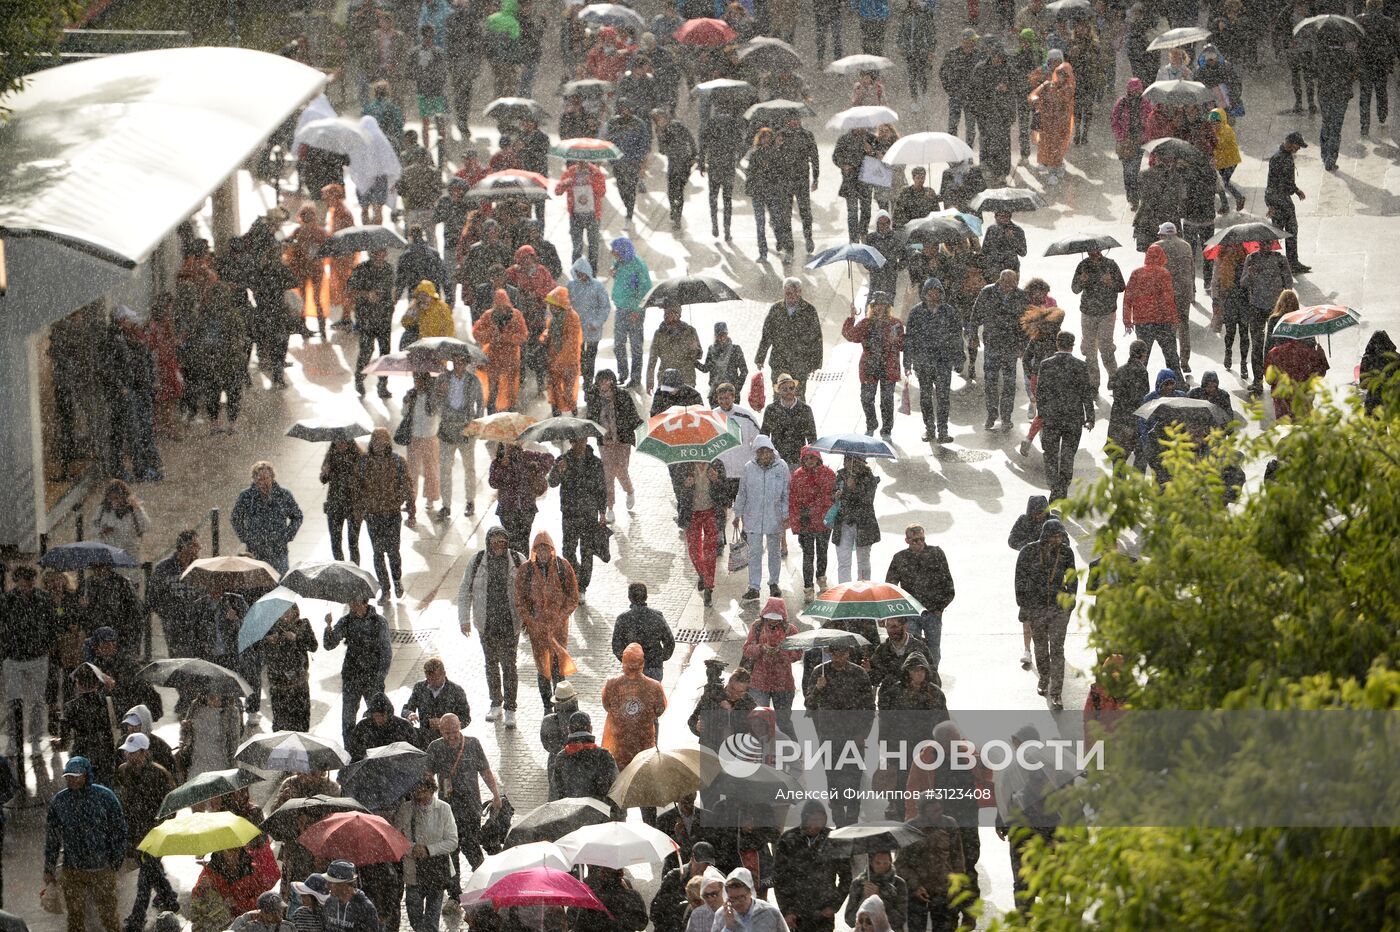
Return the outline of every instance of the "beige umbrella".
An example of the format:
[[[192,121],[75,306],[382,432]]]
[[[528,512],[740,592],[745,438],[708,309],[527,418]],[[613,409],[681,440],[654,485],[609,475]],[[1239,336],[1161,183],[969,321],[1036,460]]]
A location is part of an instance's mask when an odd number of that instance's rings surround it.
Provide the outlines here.
[[[463,431],[463,435],[486,441],[493,441],[513,443],[525,429],[536,423],[535,419],[526,415],[514,412],[506,411],[478,418],[468,423]]]
[[[262,589],[271,589],[277,585],[280,575],[271,565],[248,556],[220,556],[194,560],[183,572],[181,578],[189,582],[201,586],[217,598],[226,592],[239,592]]]
[[[667,805],[712,783],[721,772],[720,758],[712,751],[697,744],[665,749],[651,748],[638,753],[617,777],[608,793],[609,798],[623,808]]]

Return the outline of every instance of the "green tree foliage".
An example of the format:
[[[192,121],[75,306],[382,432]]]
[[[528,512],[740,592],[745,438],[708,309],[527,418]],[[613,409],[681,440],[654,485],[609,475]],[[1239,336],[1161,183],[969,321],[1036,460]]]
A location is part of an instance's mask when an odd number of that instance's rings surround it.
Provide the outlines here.
[[[82,4],[74,0],[0,0],[0,118],[6,114],[5,97],[22,86],[24,76],[32,70],[34,58],[55,53],[62,36],[62,30],[82,8]]]
[[[1312,412],[1294,422],[1249,437],[1215,434],[1202,444],[1174,433],[1164,454],[1172,479],[1161,489],[1151,477],[1119,470],[1067,505],[1068,515],[1095,528],[1105,576],[1119,582],[1101,588],[1086,610],[1100,654],[1122,653],[1133,676],[1129,705],[1141,709],[1333,709],[1400,710],[1397,622],[1400,614],[1400,417],[1385,411],[1365,418],[1356,403],[1325,398]],[[1400,829],[1066,828],[1051,846],[1032,840],[1024,860],[1035,903],[1001,920],[1007,925],[1045,930],[1186,928],[1299,930],[1400,928]],[[1221,477],[1228,465],[1278,459],[1274,480],[1245,490],[1234,504]],[[1114,547],[1130,537],[1137,541],[1137,563]]]

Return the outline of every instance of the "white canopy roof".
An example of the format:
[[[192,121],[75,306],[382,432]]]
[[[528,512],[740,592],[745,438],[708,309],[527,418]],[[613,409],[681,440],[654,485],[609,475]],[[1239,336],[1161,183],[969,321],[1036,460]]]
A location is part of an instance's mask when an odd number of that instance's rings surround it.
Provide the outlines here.
[[[13,112],[0,126],[0,229],[7,237],[41,236],[128,268],[140,263],[299,107],[318,93],[326,78],[321,72],[281,56],[235,48],[180,48],[108,56],[37,72],[22,91],[4,101]]]

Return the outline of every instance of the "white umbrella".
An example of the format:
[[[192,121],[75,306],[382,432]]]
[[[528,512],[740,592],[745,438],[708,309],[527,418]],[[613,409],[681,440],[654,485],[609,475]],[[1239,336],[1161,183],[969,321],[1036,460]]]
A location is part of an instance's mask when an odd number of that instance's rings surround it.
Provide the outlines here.
[[[294,135],[299,134],[305,125],[316,120],[336,117],[337,113],[325,94],[323,93],[314,98],[304,109],[297,119]]]
[[[270,734],[254,736],[243,742],[237,749],[234,757],[235,761],[262,770],[297,772],[318,772],[339,769],[349,763],[349,754],[336,742],[301,732],[289,731],[278,731]]]
[[[900,138],[893,143],[882,159],[887,165],[923,165],[937,163],[951,164],[972,159],[974,154],[970,146],[959,137],[945,132],[932,131],[911,134]]]
[[[371,146],[371,137],[359,119],[332,116],[309,121],[296,131],[293,142],[294,149],[303,144],[355,158],[358,154],[362,159]]]
[[[859,128],[872,129],[885,124],[898,122],[899,116],[893,109],[882,106],[857,106],[838,112],[826,124],[826,128],[843,131]]]
[[[368,190],[379,176],[387,176],[388,189],[392,189],[401,174],[401,163],[391,144],[373,117],[363,116],[360,121],[361,128],[368,138],[366,147],[360,153],[350,153],[349,171],[351,179],[358,191],[363,192]]]
[[[829,73],[844,74],[854,74],[870,71],[884,71],[894,67],[894,61],[881,56],[865,54],[854,54],[835,60],[826,66],[825,71]]]
[[[1157,36],[1148,46],[1148,51],[1155,51],[1183,46],[1188,46],[1207,39],[1211,34],[1210,30],[1192,26],[1169,29]]]
[[[559,839],[556,844],[569,860],[572,867],[583,864],[619,869],[638,864],[659,864],[679,848],[674,840],[663,832],[644,824],[610,822],[580,828]]]
[[[563,871],[571,870],[570,858],[553,842],[541,841],[517,845],[485,858],[480,866],[473,871],[462,892],[461,902],[465,904],[479,901],[483,891],[504,877],[517,871],[539,867],[548,867]],[[621,823],[608,823],[609,827]]]
[[[620,26],[631,30],[639,34],[645,30],[645,22],[641,15],[628,7],[612,3],[592,3],[582,8],[576,16],[579,20],[590,25],[599,26]]]

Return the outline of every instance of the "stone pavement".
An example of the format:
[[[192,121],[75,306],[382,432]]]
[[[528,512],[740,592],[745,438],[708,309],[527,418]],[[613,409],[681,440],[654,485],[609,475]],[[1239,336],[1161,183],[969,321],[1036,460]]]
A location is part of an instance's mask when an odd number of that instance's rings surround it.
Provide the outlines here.
[[[918,418],[899,418],[894,437],[900,460],[875,463],[883,538],[871,557],[875,574],[882,575],[907,523],[919,521],[948,555],[959,594],[946,616],[941,674],[952,709],[1043,709],[1031,675],[1019,669],[1020,635],[1011,589],[1013,559],[1004,536],[1029,495],[1045,492],[1038,451],[1024,461],[1014,451],[1023,431],[983,431],[983,391],[954,379],[953,445],[932,455],[921,441]],[[1334,337],[1332,383],[1347,383],[1370,328],[1396,325],[1400,264],[1393,262],[1400,152],[1391,136],[1358,141],[1351,116],[1338,174],[1324,173],[1316,157],[1317,119],[1288,114],[1287,75],[1272,63],[1245,77],[1249,113],[1239,127],[1245,161],[1234,178],[1249,194],[1248,212],[1262,216],[1263,161],[1289,129],[1300,128],[1313,146],[1299,156],[1301,255],[1316,270],[1298,285],[1304,303],[1343,302],[1362,310],[1369,326]],[[357,414],[392,428],[398,422],[399,400],[357,399],[350,385],[355,341],[339,333],[328,342],[294,340],[288,389],[270,389],[265,375],[255,373],[236,436],[209,436],[197,425],[185,440],[163,444],[167,481],[138,488],[154,523],[144,558],[159,558],[179,531],[216,506],[223,510],[223,551],[237,552],[226,516],[255,459],[270,459],[305,511],[307,521],[292,548],[292,561],[330,558],[318,474],[323,447],[284,438],[287,427],[298,417]],[[619,669],[610,652],[611,620],[626,606],[625,583],[641,579],[683,640],[665,671],[671,705],[662,721],[662,743],[689,738],[684,723],[704,681],[703,660],[717,656],[733,666],[756,608],[737,603],[746,581],[721,575],[713,609],[700,605],[683,542],[675,533],[668,476],[659,463],[635,456],[638,509],[617,515],[614,563],[597,567],[590,594],[573,621],[570,647],[581,668],[573,681],[601,729],[597,698],[602,683]],[[454,517],[403,531],[407,597],[388,606],[397,646],[389,687],[401,702],[429,654],[442,655],[452,678],[466,686],[475,718],[468,731],[481,739],[519,813],[544,801],[544,755],[536,737],[540,717],[528,651],[523,650],[519,730],[483,721],[487,702],[478,637],[462,638],[455,625],[455,594],[467,560],[494,522],[485,449],[477,449],[477,517]],[[775,260],[758,265],[748,199],[738,198],[733,245],[710,240],[703,181],[693,177],[686,206],[686,234],[669,231],[661,172],[654,165],[631,232],[656,281],[687,272],[712,274],[736,284],[741,302],[689,307],[686,315],[708,345],[713,323],[723,319],[750,361],[765,306],[779,297],[784,273]],[[1066,183],[1045,191],[1046,209],[1020,218],[1031,242],[1022,277],[1044,276],[1070,315],[1065,327],[1077,333],[1076,302],[1068,289],[1074,258],[1040,259],[1047,242],[1074,231],[1105,231],[1131,245],[1130,221],[1106,124],[1107,102],[1095,122],[1093,143],[1072,149]],[[826,373],[810,391],[821,434],[862,430],[854,365],[859,349],[839,342],[849,299],[845,270],[798,271],[822,316],[827,339]],[[8,834],[8,904],[39,930],[59,929],[63,920],[40,913],[36,904],[44,802],[60,782],[57,757],[27,777],[27,797],[14,803]],[[819,247],[844,241],[844,206],[837,197],[829,131],[821,133],[822,184],[814,199]],[[313,656],[313,730],[337,734],[339,651]],[[980,873],[990,915],[1013,905],[1006,847],[985,827]],[[1083,704],[1093,659],[1082,618],[1070,627],[1065,703],[1071,712]],[[906,108],[898,71],[886,88],[902,113],[901,132],[943,128],[944,102],[937,93],[916,112]],[[1209,333],[1203,305],[1193,312],[1195,372],[1218,368],[1221,341]],[[1105,420],[1082,443],[1076,470],[1082,480],[1100,474]],[[824,118],[847,96],[847,79],[818,75],[811,91]],[[783,570],[790,614],[801,610],[800,557],[794,545]],[[568,256],[567,222],[558,203],[550,208],[546,235]],[[269,205],[270,192],[244,180],[245,224]],[[171,858],[168,865],[181,891],[188,891],[197,869],[190,858]],[[535,526],[559,536],[557,499],[550,492]],[[624,232],[611,184],[603,229],[609,237]],[[962,14],[951,6],[941,14],[948,48]],[[1111,252],[1128,274],[1141,260],[1130,246]],[[1071,526],[1081,562],[1089,557],[1089,529]],[[1013,183],[1042,187],[1023,165]],[[326,606],[306,608],[318,633]],[[1238,377],[1226,373],[1223,385],[1242,399]],[[178,727],[167,719],[159,731],[174,743]],[[612,363],[610,340],[604,343],[599,366]],[[479,125],[473,135],[489,141],[495,132]],[[1024,423],[1025,397],[1020,393],[1017,417]],[[459,333],[470,318],[457,307]],[[535,399],[529,413],[548,413]],[[798,47],[811,48],[804,29]],[[130,903],[129,879],[121,902]]]

